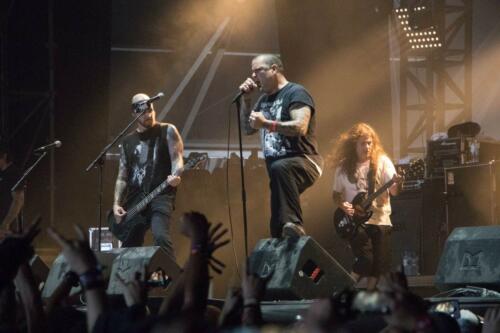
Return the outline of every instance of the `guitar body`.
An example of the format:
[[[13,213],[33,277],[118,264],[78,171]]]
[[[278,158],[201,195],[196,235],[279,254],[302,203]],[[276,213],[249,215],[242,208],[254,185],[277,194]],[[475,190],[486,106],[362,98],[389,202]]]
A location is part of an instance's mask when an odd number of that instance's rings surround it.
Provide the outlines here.
[[[136,214],[132,216],[125,215],[122,219],[120,223],[117,223],[112,209],[107,214],[107,222],[109,226],[110,230],[116,238],[123,242],[128,239],[130,232],[138,226],[143,225],[141,226],[146,227],[147,223],[146,218],[141,214]],[[126,201],[123,207],[126,211],[135,206],[144,199],[145,196],[142,194],[137,194]]]
[[[367,192],[360,192],[353,198],[352,202],[351,202],[355,210],[354,216],[348,216],[341,208],[337,208],[334,214],[334,223],[335,229],[337,233],[341,238],[346,239],[351,239],[356,233],[359,226],[370,219],[373,213],[369,210],[364,210],[362,207],[362,203],[366,200],[367,196]]]

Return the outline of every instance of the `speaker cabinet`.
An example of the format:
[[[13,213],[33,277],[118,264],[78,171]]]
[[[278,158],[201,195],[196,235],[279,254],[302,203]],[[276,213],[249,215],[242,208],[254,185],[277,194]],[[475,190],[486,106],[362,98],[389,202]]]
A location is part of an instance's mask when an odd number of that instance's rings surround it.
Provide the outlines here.
[[[180,267],[173,261],[169,257],[159,246],[152,246],[150,247],[140,247],[122,248],[118,256],[114,259],[107,290],[107,294],[114,295],[123,294],[122,287],[118,280],[118,275],[122,277],[125,281],[133,280],[137,272],[142,273],[144,266],[148,275],[147,280],[160,282],[159,275],[165,276],[169,282],[174,280],[180,275],[181,271]],[[150,291],[149,296],[165,296],[165,289],[155,288]]]
[[[499,199],[497,191],[497,187],[499,179],[497,176],[499,167],[498,163],[490,162],[491,163],[467,165],[445,169],[445,189],[447,196],[447,221],[448,233],[457,227],[474,226],[484,226],[497,224],[497,208]]]
[[[70,271],[70,266],[66,261],[62,253],[57,256],[52,265],[48,274],[44,287],[42,291],[42,298],[50,298],[55,290],[59,285],[63,279],[65,274]],[[103,270],[103,276],[105,281],[109,279],[110,274],[112,265],[114,260],[123,249],[113,249],[115,250],[104,252],[95,252],[97,259]],[[80,286],[76,287],[73,287],[70,294],[73,295],[81,291],[81,287]]]
[[[322,298],[327,297],[338,291],[354,285],[354,281],[346,270],[315,241],[309,235],[294,239],[290,238],[280,239],[264,239],[258,242],[250,258],[250,267],[252,272],[260,276],[269,278],[266,291],[265,300],[286,300]]]
[[[392,211],[391,218],[391,222],[393,226],[392,233],[392,265],[395,269],[402,264],[405,253],[410,253],[419,257],[421,263],[423,258],[422,245],[422,228],[423,212],[422,191],[407,191],[395,197],[391,198],[391,205]]]
[[[438,269],[435,278],[436,286],[441,290],[445,290],[459,287],[470,286],[474,286],[483,287],[496,290],[500,290],[500,257],[498,254],[500,251],[500,226],[483,226],[481,227],[463,227],[454,229],[448,238],[442,255],[440,259]]]

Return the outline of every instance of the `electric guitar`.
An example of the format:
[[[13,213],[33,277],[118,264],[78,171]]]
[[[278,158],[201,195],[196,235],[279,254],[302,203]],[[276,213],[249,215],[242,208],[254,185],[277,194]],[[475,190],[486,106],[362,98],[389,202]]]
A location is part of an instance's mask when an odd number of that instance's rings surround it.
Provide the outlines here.
[[[356,234],[357,230],[362,224],[370,219],[373,213],[370,209],[372,203],[377,197],[383,193],[395,183],[394,179],[391,179],[376,191],[370,195],[366,192],[359,192],[353,199],[351,203],[354,209],[354,215],[352,216],[347,215],[340,207],[336,209],[333,220],[336,231],[339,236],[344,239],[351,239]]]
[[[141,192],[129,197],[122,206],[123,206],[127,213],[123,216],[119,222],[115,218],[113,210],[108,211],[107,216],[107,222],[113,235],[121,241],[127,240],[131,231],[135,228],[140,225],[146,226],[147,222],[146,217],[139,213],[146,208],[149,203],[156,197],[167,189],[173,188],[168,184],[167,180],[165,180],[148,194]],[[177,171],[175,175],[179,175],[181,171],[192,169],[197,167],[202,161],[206,159],[206,155],[197,155],[187,161],[182,169]]]

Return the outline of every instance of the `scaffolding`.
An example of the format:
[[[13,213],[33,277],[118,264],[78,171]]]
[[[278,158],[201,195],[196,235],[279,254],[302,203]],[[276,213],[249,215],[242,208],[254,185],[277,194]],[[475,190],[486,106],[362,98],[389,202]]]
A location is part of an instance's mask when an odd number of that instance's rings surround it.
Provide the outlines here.
[[[0,31],[0,47],[1,51],[0,72],[1,121],[0,132],[0,138],[12,144],[21,133],[26,130],[26,126],[37,114],[42,121],[37,122],[34,131],[31,135],[29,148],[25,150],[19,165],[22,170],[26,167],[43,126],[48,126],[48,137],[51,143],[55,139],[55,89],[54,54],[55,50],[54,31],[54,0],[47,0],[47,40],[46,44],[47,54],[47,74],[46,89],[28,89],[14,90],[9,84],[9,76],[12,69],[9,65],[9,25],[14,18],[16,1],[12,0],[7,5],[7,10],[2,18],[2,23]],[[50,171],[49,178],[49,223],[53,227],[55,218],[55,158],[54,151],[49,151],[49,158]],[[15,101],[20,101],[30,105],[29,109],[23,109],[22,120],[13,121],[13,112],[18,110],[13,107]]]
[[[421,50],[415,50],[409,47],[406,32],[399,26],[400,53],[399,72],[399,140],[400,156],[420,156],[425,153],[426,143],[433,133],[446,131],[449,126],[458,123],[471,120],[472,116],[471,104],[472,86],[472,0],[433,0],[433,19],[435,27],[441,37],[443,47]]]

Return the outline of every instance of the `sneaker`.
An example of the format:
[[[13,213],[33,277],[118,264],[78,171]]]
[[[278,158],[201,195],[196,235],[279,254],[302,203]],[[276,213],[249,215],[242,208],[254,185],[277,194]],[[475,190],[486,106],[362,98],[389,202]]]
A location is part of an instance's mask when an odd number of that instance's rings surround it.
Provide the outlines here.
[[[306,236],[306,233],[303,227],[299,224],[291,222],[287,222],[283,227],[282,232],[282,236],[283,238],[287,237],[296,238],[304,236]]]

